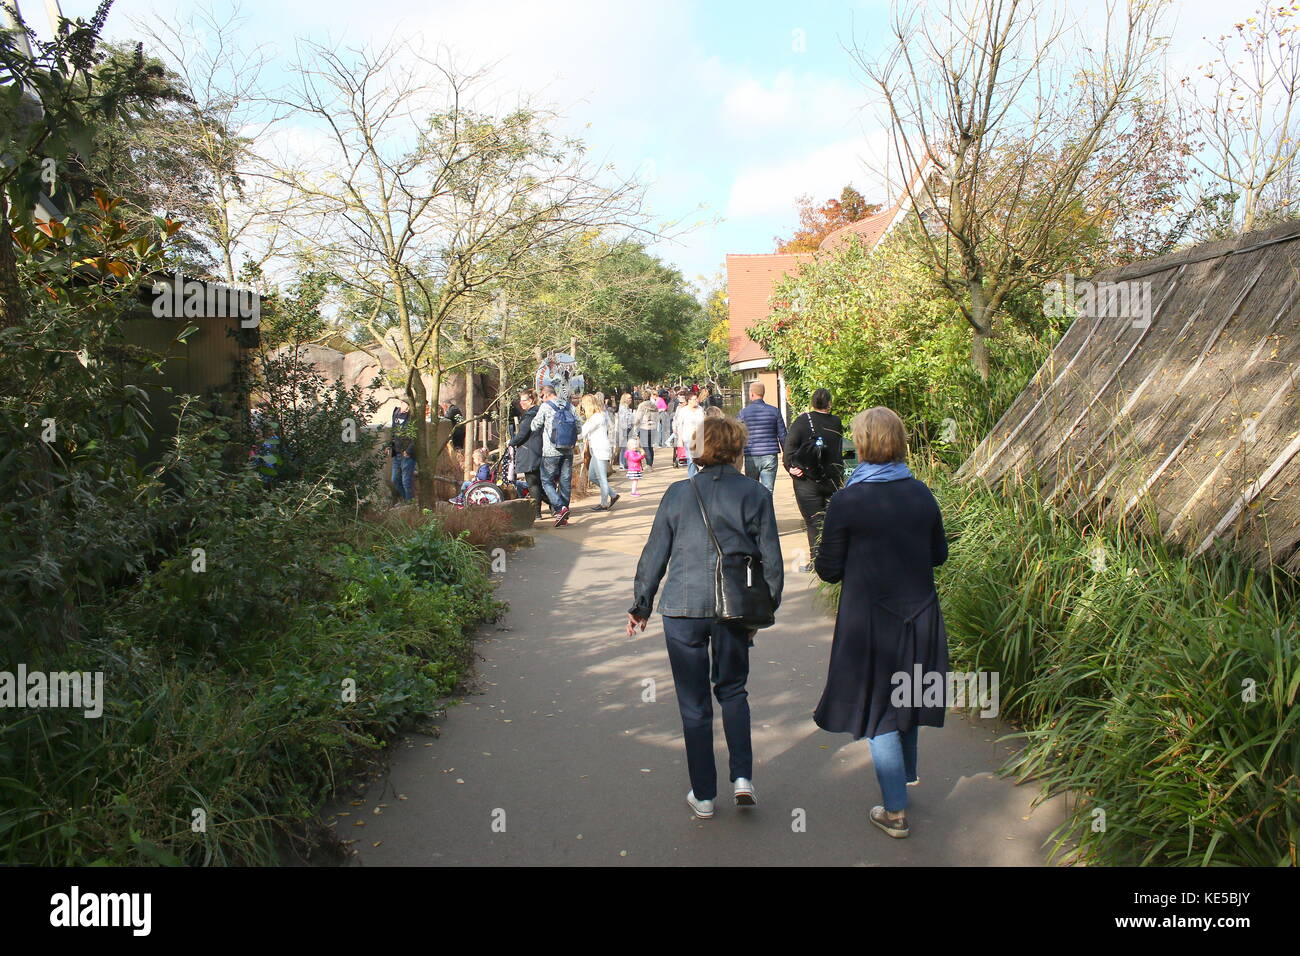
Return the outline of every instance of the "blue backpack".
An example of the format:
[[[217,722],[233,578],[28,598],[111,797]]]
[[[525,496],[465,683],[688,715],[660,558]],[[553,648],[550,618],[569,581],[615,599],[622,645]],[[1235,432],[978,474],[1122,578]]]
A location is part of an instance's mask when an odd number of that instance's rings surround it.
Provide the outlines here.
[[[558,450],[562,452],[571,451],[576,444],[579,432],[578,422],[577,418],[568,402],[558,403],[552,401],[551,406],[555,409],[552,425],[551,443]]]

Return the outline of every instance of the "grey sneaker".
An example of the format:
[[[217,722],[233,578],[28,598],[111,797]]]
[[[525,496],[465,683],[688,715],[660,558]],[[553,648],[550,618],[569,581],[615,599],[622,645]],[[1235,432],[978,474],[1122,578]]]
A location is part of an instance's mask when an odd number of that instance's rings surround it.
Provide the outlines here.
[[[745,807],[752,807],[757,805],[756,795],[752,781],[746,778],[737,778],[734,782],[734,788],[735,802],[736,806]]]
[[[898,839],[906,838],[911,833],[905,815],[896,819],[890,816],[883,806],[875,806],[870,810],[869,817],[871,822],[891,837]]]
[[[714,800],[698,800],[692,790],[688,792],[687,801],[695,816],[701,819],[708,819],[712,817],[714,813]]]

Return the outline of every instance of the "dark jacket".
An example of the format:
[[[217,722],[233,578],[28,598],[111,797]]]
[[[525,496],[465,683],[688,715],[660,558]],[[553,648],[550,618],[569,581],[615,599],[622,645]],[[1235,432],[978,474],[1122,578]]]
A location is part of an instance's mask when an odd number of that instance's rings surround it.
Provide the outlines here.
[[[404,456],[414,458],[416,453],[414,439],[410,433],[414,430],[410,424],[410,412],[403,413],[397,409],[393,410],[391,422],[392,433],[388,444],[389,453],[394,457]]]
[[[744,407],[736,417],[746,426],[748,433],[747,443],[744,452],[746,456],[760,456],[777,455],[781,450],[786,437],[786,427],[779,410],[761,399],[757,399]]]
[[[450,441],[455,449],[464,450],[465,435],[464,414],[454,402],[449,404],[448,408],[442,419],[454,422],[455,426],[451,432]]]
[[[844,484],[843,453],[843,422],[836,416],[825,412],[811,411],[799,415],[790,426],[785,442],[783,459],[787,472],[791,466],[805,469],[804,474],[798,477],[792,476],[794,482],[807,481],[829,492],[836,490]],[[809,474],[806,462],[800,460],[796,452],[805,442],[818,436],[822,437],[826,447],[824,461],[829,463],[831,471],[820,480]]]
[[[918,725],[943,726],[944,706],[895,708],[891,702],[894,674],[914,675],[917,664],[922,675],[937,672],[946,675],[948,660],[946,631],[934,583],[933,568],[947,560],[948,549],[939,507],[927,485],[913,477],[887,482],[861,483],[841,489],[829,501],[815,565],[818,575],[827,582],[842,582],[826,686],[813,718],[821,729],[869,737]]]
[[[637,567],[631,615],[648,619],[661,581],[658,610],[662,616],[712,618],[714,614],[714,573],[717,557],[688,479],[671,484],[663,495]],[[783,562],[771,495],[761,484],[746,477],[729,464],[702,467],[695,479],[723,553],[759,554],[775,606],[780,603],[783,586]]]
[[[540,406],[534,405],[524,413],[514,436],[508,443],[516,448],[515,468],[518,473],[523,474],[540,470],[542,453],[543,434],[540,430],[535,432],[531,428]]]

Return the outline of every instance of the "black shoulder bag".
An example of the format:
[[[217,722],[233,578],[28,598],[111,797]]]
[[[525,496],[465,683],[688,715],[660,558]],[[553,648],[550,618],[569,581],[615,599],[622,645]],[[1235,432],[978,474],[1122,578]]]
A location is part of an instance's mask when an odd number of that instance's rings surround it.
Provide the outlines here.
[[[716,537],[695,480],[690,479],[708,533],[717,552],[718,559],[715,570],[715,621],[739,625],[748,629],[766,628],[774,623],[774,609],[771,593],[764,576],[761,556],[756,554],[734,554],[724,555]]]

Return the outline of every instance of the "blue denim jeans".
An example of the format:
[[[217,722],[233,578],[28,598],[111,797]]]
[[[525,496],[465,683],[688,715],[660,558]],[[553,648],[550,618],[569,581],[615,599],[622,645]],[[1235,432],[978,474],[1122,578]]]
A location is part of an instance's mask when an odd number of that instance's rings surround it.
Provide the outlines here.
[[[667,446],[669,443],[669,438],[671,430],[671,418],[668,412],[660,412],[658,415],[658,432],[656,444],[660,446]]]
[[[687,464],[687,474],[688,478],[693,478],[698,470],[693,458],[691,446],[689,442],[685,445],[685,449]]]
[[[887,811],[894,813],[906,810],[908,801],[906,783],[917,779],[918,726],[914,725],[909,731],[892,731],[869,739],[873,763],[882,793],[884,806]]]
[[[742,628],[705,618],[663,617],[663,624],[677,698],[683,726],[691,788],[698,799],[715,799],[717,795],[717,777],[713,747],[713,715],[710,686],[722,709],[723,725],[729,753],[730,780],[753,777],[750,711],[746,687],[749,670],[749,641],[747,632]]]
[[[594,457],[590,461],[588,476],[590,481],[599,485],[601,492],[601,505],[608,507],[612,495],[607,477],[608,462]]]
[[[542,458],[541,481],[543,490],[555,511],[569,507],[570,498],[573,460],[572,455],[564,456],[546,456]]]
[[[745,456],[745,470],[746,476],[759,481],[770,493],[774,494],[777,463],[777,456],[773,454],[760,456]]]
[[[401,497],[405,500],[410,500],[414,495],[414,474],[415,462],[414,458],[405,455],[399,454],[393,457],[391,471],[391,481]]]

